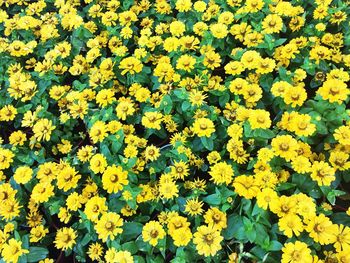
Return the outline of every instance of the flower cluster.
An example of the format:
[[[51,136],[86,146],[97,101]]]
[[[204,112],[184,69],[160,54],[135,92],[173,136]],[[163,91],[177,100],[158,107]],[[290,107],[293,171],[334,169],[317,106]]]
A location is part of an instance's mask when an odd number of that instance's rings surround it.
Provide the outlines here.
[[[350,262],[350,211],[349,207],[350,129],[349,89],[350,77],[350,6],[347,0],[245,0],[0,0],[0,261],[17,263],[32,262],[46,263],[63,262],[273,262],[292,263]]]

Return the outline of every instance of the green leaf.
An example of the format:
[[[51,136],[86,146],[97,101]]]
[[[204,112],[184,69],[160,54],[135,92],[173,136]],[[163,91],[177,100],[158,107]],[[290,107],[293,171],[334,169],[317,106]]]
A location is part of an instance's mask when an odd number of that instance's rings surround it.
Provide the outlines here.
[[[183,101],[181,108],[183,112],[187,111],[191,106],[191,103],[187,101]]]
[[[214,147],[214,143],[213,139],[209,138],[205,136],[204,136],[200,138],[202,143],[204,147],[210,151],[212,151]]]
[[[346,226],[350,226],[350,217],[344,212],[340,212],[342,213],[336,213],[330,216],[332,220],[333,223],[338,224],[342,224]]]
[[[187,94],[188,95],[186,90],[182,88],[183,89],[175,89],[174,92],[175,96],[180,99],[182,100],[187,98]]]
[[[254,130],[253,129],[252,135],[253,133],[253,137],[257,138],[266,139],[270,139],[275,137],[275,133],[272,131],[268,129],[263,129],[259,128]]]
[[[131,253],[132,254],[136,254],[138,252],[138,248],[135,242],[133,241],[129,241],[131,242],[127,242],[121,245],[122,250],[125,250]]]
[[[245,217],[243,217],[243,222],[245,233],[247,237],[250,242],[254,242],[257,236],[257,232],[252,221]]]
[[[221,195],[218,193],[214,193],[216,194],[212,194],[204,198],[203,200],[210,205],[220,205],[221,201]]]
[[[286,38],[280,38],[274,41],[274,46],[276,47],[281,45],[288,39]]]
[[[229,239],[235,238],[239,240],[243,240],[245,237],[244,228],[243,224],[242,217],[236,214],[231,214],[228,218],[227,224],[227,228],[223,231],[223,235],[226,240],[231,240]]]
[[[123,226],[123,232],[121,235],[121,239],[123,242],[133,240],[135,239],[141,234],[143,226],[141,223],[135,222],[125,222]]]
[[[162,109],[163,109],[165,114],[170,114],[171,110],[172,110],[173,104],[171,97],[169,95],[165,95],[162,100],[161,105]]]
[[[272,240],[269,245],[268,250],[271,251],[280,251],[282,248],[283,247],[281,243],[276,240]]]
[[[49,252],[46,248],[40,247],[30,247],[29,249],[29,253],[27,255],[27,262],[37,262],[46,258]]]

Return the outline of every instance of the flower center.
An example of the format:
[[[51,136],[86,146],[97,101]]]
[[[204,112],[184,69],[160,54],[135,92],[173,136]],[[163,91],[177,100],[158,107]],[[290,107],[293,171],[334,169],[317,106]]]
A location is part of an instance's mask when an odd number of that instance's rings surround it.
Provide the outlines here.
[[[98,205],[94,205],[92,209],[93,212],[96,213],[99,211],[99,206]]]
[[[65,235],[64,237],[63,235],[62,241],[67,243],[67,241],[68,243],[71,239],[69,235]]]
[[[295,251],[292,253],[292,257],[295,261],[299,261],[301,259],[301,255],[299,251]]]
[[[287,151],[289,149],[289,145],[287,143],[283,143],[280,145],[280,149],[284,151]]]
[[[203,123],[201,124],[200,125],[200,129],[204,130],[207,129],[207,124]]]
[[[206,243],[209,245],[211,245],[213,243],[214,239],[213,235],[211,234],[207,234],[204,238]]]
[[[319,224],[315,224],[314,229],[314,231],[319,233],[324,231],[324,227],[323,226]]]
[[[330,88],[330,93],[333,95],[335,95],[339,93],[339,87],[333,86]]]
[[[114,226],[115,225],[111,222],[109,221],[105,223],[105,228],[109,231],[113,230]]]
[[[150,235],[152,238],[156,238],[158,235],[158,231],[154,229],[150,231]]]
[[[118,176],[116,175],[111,175],[110,180],[112,183],[116,183],[118,180]]]

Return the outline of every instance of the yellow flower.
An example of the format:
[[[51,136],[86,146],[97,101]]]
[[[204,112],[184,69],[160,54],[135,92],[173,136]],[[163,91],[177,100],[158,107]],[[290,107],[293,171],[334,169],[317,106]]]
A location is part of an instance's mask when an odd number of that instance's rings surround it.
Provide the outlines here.
[[[10,145],[11,144],[15,146],[20,145],[18,146],[23,146],[25,141],[26,141],[27,137],[26,139],[26,134],[21,131],[16,131],[12,133],[11,134],[9,138]]]
[[[90,199],[87,202],[85,206],[84,213],[85,213],[87,218],[93,222],[95,222],[97,221],[100,214],[102,214],[107,211],[106,198],[97,196],[95,196]]]
[[[289,238],[293,237],[293,233],[295,236],[299,236],[300,234],[304,229],[303,223],[302,222],[299,216],[293,214],[289,214],[279,219],[278,225],[280,230]]]
[[[114,260],[113,262],[128,263],[134,263],[134,259],[130,252],[129,251],[125,251],[121,250],[122,251],[118,251],[115,255]]]
[[[210,137],[215,131],[215,127],[213,121],[207,118],[199,118],[197,119],[196,119],[192,127],[193,131],[197,136],[202,137]]]
[[[316,24],[315,28],[317,29],[315,30],[321,31],[321,32],[325,30],[326,29],[326,25],[323,23],[319,23],[317,24]]]
[[[82,196],[81,196],[76,192],[70,193],[66,200],[66,205],[68,209],[72,211],[76,211],[82,207]]]
[[[323,214],[321,214],[318,216],[314,215],[309,221],[305,229],[308,233],[309,231],[309,236],[316,242],[320,243],[322,245],[326,245],[332,243],[334,243],[336,240],[337,226],[333,224],[332,223],[330,219]]]
[[[343,250],[345,251],[339,251],[341,252],[337,253],[336,258],[338,261],[339,262],[350,262],[350,253],[349,255],[348,250]]]
[[[323,161],[315,161],[312,166],[311,169],[312,173],[311,174],[311,178],[316,181],[317,181],[318,185],[322,186],[323,185],[328,186],[336,179],[335,174],[335,169],[333,168],[327,163]]]
[[[296,157],[298,148],[299,148],[297,141],[291,136],[289,135],[280,135],[272,139],[271,145],[273,150],[275,154],[281,157],[286,159],[288,161],[295,157]]]
[[[173,36],[178,37],[182,36],[185,31],[186,30],[185,25],[183,22],[179,21],[173,21],[172,23],[171,21],[169,28],[170,32]]]
[[[38,168],[36,178],[40,180],[40,182],[45,183],[51,183],[57,176],[57,172],[64,166],[60,166],[53,162],[46,162],[44,163],[39,165]],[[38,152],[34,153],[37,154],[37,153]]]
[[[110,248],[106,251],[105,256],[104,258],[107,263],[112,263],[117,262],[116,259],[117,250],[113,247]]]
[[[77,155],[77,156],[80,161],[85,163],[85,162],[89,161],[92,156],[93,147],[89,145],[85,146],[82,147],[82,148],[78,150]]]
[[[101,22],[106,26],[115,26],[116,22],[116,21],[118,18],[118,14],[112,11],[108,11],[102,14],[102,18]]]
[[[73,167],[69,166],[67,166],[61,170],[57,177],[57,186],[59,189],[63,189],[63,191],[67,191],[73,188],[76,188],[78,184],[78,182],[81,177],[81,176]]]
[[[333,135],[336,141],[337,140],[340,144],[345,145],[350,145],[350,126],[341,126],[335,130]]]
[[[157,160],[160,155],[160,151],[159,148],[153,145],[149,145],[151,146],[147,146],[144,153],[145,157],[147,161],[153,161]]]
[[[113,165],[112,166],[108,166],[104,172],[103,171],[102,179],[103,189],[104,189],[109,193],[116,193],[121,190],[123,189],[123,185],[127,185],[128,183],[128,173],[127,171],[123,171],[122,167]]]
[[[245,11],[250,13],[254,13],[257,12],[262,9],[264,5],[264,1],[262,0],[247,0],[245,4]]]
[[[13,157],[15,156],[11,150],[5,149],[1,147],[0,148],[0,170],[4,170],[10,167],[10,165],[13,161]]]
[[[246,85],[243,91],[243,96],[245,100],[247,105],[253,105],[262,98],[262,90],[260,86],[256,84],[251,84],[247,86]]]
[[[278,196],[276,192],[273,189],[267,188],[263,189],[262,190],[262,191],[258,193],[256,197],[258,206],[264,209],[265,210],[267,210],[270,205],[275,202],[278,201]]]
[[[212,166],[209,172],[209,173],[211,176],[211,180],[214,181],[215,184],[230,184],[234,175],[234,172],[231,165],[230,165],[225,162],[219,162]]]
[[[89,247],[87,253],[90,259],[93,260],[100,260],[103,254],[103,248],[101,244],[97,243],[91,243]]]
[[[143,126],[147,127],[145,128],[160,130],[161,128],[161,123],[163,119],[163,115],[159,112],[145,112],[143,116],[141,121]]]
[[[212,34],[215,38],[221,39],[226,37],[228,33],[228,30],[226,25],[221,23],[215,23],[210,26],[210,30]]]
[[[297,113],[297,115],[292,117],[291,121],[290,122],[290,130],[294,132],[297,136],[306,136],[304,137],[311,136],[316,130],[316,125],[312,123],[311,122],[311,116],[310,116],[307,114],[301,114]]]
[[[144,241],[149,243],[153,246],[156,246],[160,240],[164,238],[166,234],[161,224],[157,221],[150,221],[143,226],[142,233],[142,237]]]
[[[182,180],[189,175],[189,165],[186,163],[182,161],[175,161],[173,166],[171,166],[171,175],[176,179],[182,179]]]
[[[238,75],[242,73],[245,69],[244,65],[242,62],[236,61],[230,61],[230,62],[226,64],[224,68],[226,74],[234,75]],[[230,82],[232,83],[230,86],[230,91],[234,93],[238,94],[241,93],[234,88],[236,88],[234,85],[236,81],[235,81],[236,79]],[[242,86],[238,85],[238,88],[242,88]]]
[[[122,97],[118,100],[118,104],[116,108],[117,117],[122,120],[126,120],[127,116],[134,114],[135,110],[135,106],[131,99],[129,98]]]
[[[189,214],[190,216],[194,216],[199,215],[203,213],[203,208],[202,210],[203,203],[202,201],[198,201],[198,197],[190,199],[189,198],[186,202],[185,208],[185,212]]]
[[[295,202],[295,198],[294,196],[288,197],[290,196],[283,196],[285,195],[281,196],[277,199],[273,201],[270,205],[270,210],[278,216],[280,217],[284,217],[288,215],[295,214],[295,213],[297,210],[297,205]]]
[[[22,207],[16,199],[8,199],[4,202],[2,202],[2,204],[0,207],[0,216],[7,221],[9,221],[16,217],[18,217],[20,214],[20,208]]]
[[[103,141],[106,136],[107,138],[107,129],[106,124],[102,121],[96,121],[91,128],[89,132],[89,134],[93,143],[95,143]]]
[[[22,248],[22,242],[20,241],[18,241],[13,238],[12,237],[9,241],[2,246],[2,250],[1,255],[5,262],[10,262],[17,263],[21,255],[25,254],[29,253],[29,250],[25,249]]]
[[[334,244],[334,246],[337,252],[344,251],[349,251],[350,247],[350,227],[340,224],[338,225],[337,226],[336,237],[336,241]]]
[[[60,207],[58,215],[58,217],[61,223],[62,222],[66,224],[68,223],[71,217],[71,215],[67,209],[63,207]]]
[[[270,58],[262,58],[257,60],[257,64],[256,66],[257,68],[256,73],[262,74],[266,74],[272,72],[274,69],[276,65],[275,60]]]
[[[252,129],[263,128],[261,129],[266,129],[270,128],[271,125],[270,114],[268,111],[258,109],[256,110],[252,110],[248,120]]]
[[[63,154],[67,154],[71,151],[72,147],[72,145],[70,141],[63,139],[62,138],[62,143],[57,145],[58,150]]]
[[[197,232],[194,233],[194,237],[193,242],[196,246],[197,251],[199,255],[204,255],[205,257],[217,255],[215,254],[222,248],[220,243],[223,239],[224,238],[220,235],[220,231],[212,226],[207,226],[203,225],[197,228]]]
[[[189,242],[190,242],[192,238],[192,234],[190,228],[179,228],[181,229],[174,230],[172,233],[171,237],[172,237],[174,241],[174,245],[179,247],[182,246],[187,246]]]
[[[305,90],[306,89],[299,85],[297,86],[295,86],[287,87],[283,95],[284,102],[288,105],[290,105],[294,108],[297,106],[302,106],[305,101],[307,98],[307,94]]]
[[[311,251],[305,243],[298,241],[294,242],[296,243],[286,243],[282,249],[283,255],[282,253],[282,258],[281,263],[312,263],[313,261],[312,254],[311,256]]]
[[[206,223],[214,228],[220,230],[225,229],[227,226],[227,220],[226,213],[225,213],[214,207],[215,208],[212,208],[208,209],[204,216],[205,223]]]
[[[43,203],[48,201],[50,197],[54,195],[54,186],[49,183],[51,182],[39,182],[39,183],[35,185],[31,193],[31,199],[34,200],[35,203]]]
[[[169,181],[160,182],[159,187],[159,192],[161,197],[166,199],[170,199],[174,197],[177,197],[178,195],[179,190],[175,182],[171,180]]]
[[[43,238],[45,237],[48,232],[49,234],[49,230],[42,225],[40,225],[31,229],[30,234],[30,242],[38,242]]]
[[[274,154],[272,150],[273,149],[267,148],[262,148],[258,150],[258,154],[257,156],[258,160],[265,162],[267,162],[271,160],[274,156]]]
[[[52,126],[52,121],[47,119],[40,119],[35,123],[33,127],[34,137],[39,141],[48,141],[50,140],[52,131],[57,127],[53,125]]]
[[[132,195],[130,191],[124,190],[122,194],[122,196],[124,199],[124,200],[128,201],[133,199]]]
[[[298,173],[303,174],[307,173],[311,171],[311,164],[309,160],[309,159],[304,156],[298,156],[293,159],[292,160],[291,165],[292,163],[292,168]]]
[[[75,230],[73,228],[63,227],[57,231],[56,236],[54,242],[57,249],[65,250],[72,249],[73,247],[76,243],[77,234]]]
[[[350,167],[350,162],[348,161],[349,157],[349,154],[346,153],[341,151],[332,151],[330,154],[329,161],[334,169],[337,170],[343,171],[349,169]]]
[[[235,177],[232,185],[233,185],[234,188],[236,193],[240,196],[242,196],[247,199],[251,199],[257,195],[259,190],[258,186],[257,185],[253,176],[240,175],[240,176]]]
[[[312,59],[316,61],[316,64],[319,64],[320,60],[323,60],[330,59],[331,52],[330,51],[327,47],[319,45],[316,45],[311,49],[309,53],[310,55],[310,59]]]
[[[121,60],[119,67],[122,71],[121,74],[124,75],[127,73],[133,75],[142,71],[143,67],[143,66],[142,62],[138,59],[134,57],[128,57]]]
[[[186,12],[191,10],[192,4],[191,0],[176,0],[175,7],[179,12]]]
[[[123,219],[116,213],[112,212],[108,212],[108,213],[103,214],[99,220],[97,222],[95,226],[95,229],[100,239],[104,242],[106,242],[109,237],[109,240],[114,240],[117,235],[123,232],[123,229],[120,227],[123,226]]]
[[[31,180],[33,174],[33,170],[30,167],[26,166],[21,166],[17,168],[14,174],[14,180],[19,184],[25,184]]]
[[[209,163],[210,164],[214,164],[220,161],[221,160],[221,156],[219,152],[215,151],[213,151],[208,154],[207,159]]]
[[[212,70],[218,67],[220,67],[221,59],[220,55],[219,54],[214,52],[215,51],[211,51],[207,53],[206,53],[203,61],[203,65]]]
[[[317,90],[317,94],[321,95],[324,100],[328,100],[331,103],[335,103],[335,102],[339,104],[343,103],[347,98],[350,93],[350,89],[347,86],[342,80],[334,79],[330,79],[325,81],[321,87]]]
[[[282,18],[279,15],[275,14],[269,14],[263,19],[262,24],[263,32],[267,34],[278,33],[282,30],[283,24]]]
[[[123,153],[126,158],[133,158],[137,156],[138,152],[138,150],[136,146],[134,145],[127,145],[124,149]]]
[[[89,164],[90,162],[90,168],[95,174],[102,173],[103,173],[105,169],[107,166],[107,161],[103,154],[98,154],[100,153],[96,154],[91,158]]]
[[[185,54],[185,55],[180,56],[178,60],[177,61],[176,65],[176,69],[185,70],[183,71],[191,72],[194,68],[195,62],[196,64],[196,59],[193,57],[189,55]]]

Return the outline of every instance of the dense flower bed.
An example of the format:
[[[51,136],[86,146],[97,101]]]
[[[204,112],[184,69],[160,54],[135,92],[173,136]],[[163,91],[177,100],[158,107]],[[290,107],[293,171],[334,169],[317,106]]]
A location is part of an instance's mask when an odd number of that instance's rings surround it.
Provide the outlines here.
[[[3,262],[171,262],[341,262],[350,263],[350,216],[349,202],[350,134],[349,87],[350,49],[349,2],[342,0],[290,1],[268,0],[156,0],[37,0],[0,0],[0,254]]]

